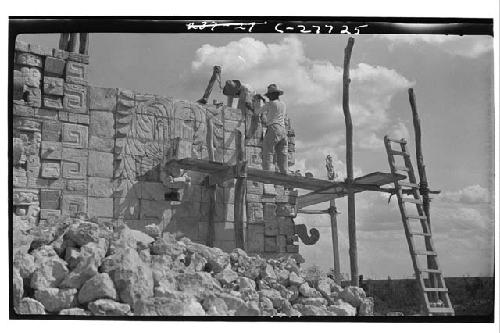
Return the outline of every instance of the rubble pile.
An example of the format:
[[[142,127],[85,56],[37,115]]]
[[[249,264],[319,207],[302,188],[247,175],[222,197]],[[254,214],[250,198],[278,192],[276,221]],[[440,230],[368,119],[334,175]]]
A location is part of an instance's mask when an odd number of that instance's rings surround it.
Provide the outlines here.
[[[193,242],[187,238],[176,239],[174,235],[168,233],[162,234],[156,225],[147,226],[145,233],[130,229],[124,224],[110,225],[78,219],[65,218],[49,225],[41,225],[31,228],[19,224],[20,220],[14,221],[14,243],[13,286],[15,311],[19,314],[38,314],[118,316],[353,316],[373,315],[373,300],[365,295],[362,289],[355,287],[342,288],[327,276],[316,279],[306,278],[293,256],[267,260],[257,256],[250,256],[240,249],[235,249],[230,253]]]

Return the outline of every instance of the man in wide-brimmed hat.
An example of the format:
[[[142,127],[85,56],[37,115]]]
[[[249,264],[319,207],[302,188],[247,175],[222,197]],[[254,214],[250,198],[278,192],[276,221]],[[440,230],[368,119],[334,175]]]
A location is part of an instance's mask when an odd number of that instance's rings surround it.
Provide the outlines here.
[[[267,130],[264,139],[262,157],[262,166],[264,170],[269,170],[275,153],[276,151],[277,159],[277,164],[280,172],[286,175],[288,166],[287,157],[287,132],[285,126],[286,110],[286,106],[284,102],[279,100],[279,96],[283,94],[276,84],[270,84],[267,88],[267,93],[264,95],[269,98],[269,101],[265,103],[262,107],[255,110],[255,114],[261,114],[267,126]],[[259,98],[265,101],[261,95],[255,95]]]

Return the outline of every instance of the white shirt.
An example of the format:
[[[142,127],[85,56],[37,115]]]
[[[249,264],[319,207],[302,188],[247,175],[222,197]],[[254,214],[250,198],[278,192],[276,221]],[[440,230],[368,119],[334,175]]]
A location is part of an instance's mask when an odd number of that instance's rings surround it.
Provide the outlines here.
[[[266,118],[266,125],[269,126],[273,124],[277,124],[285,127],[286,107],[285,103],[279,100],[270,101],[265,103],[262,107],[256,110],[256,114],[264,114]]]

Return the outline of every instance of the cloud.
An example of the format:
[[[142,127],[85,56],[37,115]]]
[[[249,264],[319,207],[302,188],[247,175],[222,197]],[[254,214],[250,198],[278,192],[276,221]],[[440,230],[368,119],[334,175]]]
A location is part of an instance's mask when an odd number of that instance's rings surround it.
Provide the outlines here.
[[[413,35],[377,35],[377,38],[380,38],[392,41],[391,48],[398,44],[407,44],[411,45],[426,44],[434,46],[445,52],[454,55],[470,58],[476,58],[493,50],[493,38],[488,36],[468,36],[446,35],[434,35],[417,34]]]
[[[342,80],[343,68],[332,61],[311,58],[306,56],[303,43],[297,36],[284,37],[279,43],[265,43],[254,38],[246,37],[221,46],[204,45],[197,50],[192,66],[193,74],[206,73],[215,64],[222,66],[224,79],[241,79],[262,94],[269,83],[277,83],[285,92],[284,99],[287,104],[287,111],[292,120],[292,124],[301,124],[295,127],[297,136],[302,142],[302,146],[308,148],[314,146],[317,153],[341,152],[344,148],[345,140],[344,114],[342,108]],[[354,140],[368,150],[376,146],[375,139],[381,132],[392,125],[388,113],[392,99],[398,93],[414,84],[393,69],[364,63],[353,63],[351,67],[350,103],[353,125],[356,129]],[[304,152],[297,146],[297,156]],[[367,142],[366,137],[373,138],[373,142]],[[319,160],[323,160],[325,156],[318,156]]]
[[[477,184],[469,186],[457,191],[445,192],[438,196],[438,200],[441,200],[447,202],[453,202],[465,204],[481,204],[490,203],[490,194],[488,190]]]

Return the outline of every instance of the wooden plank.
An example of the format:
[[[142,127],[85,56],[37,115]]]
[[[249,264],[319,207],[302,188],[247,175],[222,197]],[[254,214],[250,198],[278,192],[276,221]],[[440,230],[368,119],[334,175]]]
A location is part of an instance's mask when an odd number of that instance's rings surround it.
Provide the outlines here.
[[[244,212],[246,192],[246,174],[238,172],[239,173],[236,179],[234,199],[234,220],[235,244],[236,248],[239,248],[245,250],[244,225]],[[237,130],[236,133],[236,156],[238,164],[245,163],[244,142],[241,131]]]
[[[329,208],[331,226],[332,240],[333,251],[334,263],[334,273],[336,281],[341,281],[341,273],[340,260],[339,247],[338,234],[337,215],[337,211],[335,202],[335,198],[330,201],[330,210]]]
[[[249,180],[258,181],[271,184],[282,185],[295,188],[300,188],[314,191],[332,186],[332,182],[322,179],[302,177],[293,175],[287,175],[271,171],[263,170],[258,169],[249,167],[247,176]]]

